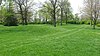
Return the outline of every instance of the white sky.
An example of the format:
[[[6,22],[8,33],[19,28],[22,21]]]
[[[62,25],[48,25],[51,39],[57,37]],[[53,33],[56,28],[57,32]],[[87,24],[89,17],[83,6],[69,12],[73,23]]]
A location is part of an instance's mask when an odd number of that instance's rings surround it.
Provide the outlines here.
[[[71,4],[72,10],[73,8],[73,13],[76,14],[74,13],[79,13],[80,12],[80,8],[83,7],[83,0],[69,0],[69,1]],[[33,0],[38,3],[39,2],[43,3],[43,2],[47,0]]]
[[[80,8],[84,7],[83,6],[83,0],[69,0],[71,4],[72,10],[73,8],[73,13],[76,14],[74,13],[79,13],[80,12]]]

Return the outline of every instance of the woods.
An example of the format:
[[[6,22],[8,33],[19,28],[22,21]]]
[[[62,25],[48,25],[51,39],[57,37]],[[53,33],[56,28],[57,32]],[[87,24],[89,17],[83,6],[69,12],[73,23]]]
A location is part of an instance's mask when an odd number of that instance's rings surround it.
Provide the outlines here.
[[[55,28],[57,23],[61,23],[61,26],[63,24],[64,20],[66,20],[66,24],[67,24],[67,19],[69,18],[67,17],[68,16],[68,11],[71,14],[73,13],[71,12],[71,6],[70,6],[70,3],[68,2],[68,0],[63,0],[63,1],[60,1],[60,0],[49,0],[49,1],[45,1],[45,3],[44,4],[42,4],[42,7],[38,10],[37,15],[39,16],[41,22],[41,20],[45,20],[46,21],[46,23],[48,23],[51,22],[51,24],[53,24]],[[32,10],[31,9],[34,4],[34,2],[29,0],[14,0],[15,1],[11,0],[11,3],[15,5],[9,5],[10,8],[12,6],[12,9],[13,9],[13,14],[18,15],[14,17],[17,17],[18,22],[20,22],[18,18],[20,18],[21,22],[23,25],[27,25],[28,23],[31,23],[31,22],[28,22],[28,19],[31,18],[31,21],[33,19],[33,20],[36,21],[34,20],[35,19],[35,16],[34,19],[30,17],[34,16],[34,15],[32,15],[28,18],[29,12],[32,12]],[[8,6],[6,3],[9,3],[7,0],[5,1],[4,6],[2,5],[1,9],[3,7],[3,8],[6,8],[4,7],[5,5]],[[65,18],[65,15],[66,15],[66,18]],[[36,17],[36,20],[38,17]],[[1,23],[3,23],[2,21]],[[34,13],[31,13],[34,14]],[[2,10],[4,10],[2,9]],[[39,23],[41,23],[39,22]],[[4,2],[4,1],[3,1]],[[12,11],[12,10],[11,10]],[[3,15],[4,16],[4,15]],[[41,15],[42,15],[42,16]]]
[[[50,0],[46,1],[42,4],[41,5],[39,8],[40,9],[36,9],[32,6],[36,5],[34,1],[35,0],[29,1],[31,0],[0,0],[1,1],[3,1],[0,4],[1,5],[0,8],[1,8],[0,13],[0,22],[1,20],[0,24],[1,23],[5,25],[5,22],[7,26],[7,23],[9,24],[11,24],[9,23],[8,22],[12,21],[10,19],[4,20],[7,18],[7,15],[9,15],[8,18],[9,16],[13,16],[13,23],[11,23],[12,24],[15,22],[16,24],[14,25],[20,25],[18,24],[27,25],[31,23],[36,23],[34,24],[40,23],[40,24],[42,23],[55,25],[53,26],[56,27],[56,25],[60,23],[61,27],[64,23],[68,24],[70,23],[75,24],[79,24],[83,23],[86,24],[90,24],[93,28],[94,30],[95,28],[95,26],[99,24],[100,12],[100,1],[98,0],[84,0],[84,6],[81,11],[81,15],[80,13],[73,14],[73,11],[70,3],[69,0]],[[15,18],[17,19],[14,19]]]

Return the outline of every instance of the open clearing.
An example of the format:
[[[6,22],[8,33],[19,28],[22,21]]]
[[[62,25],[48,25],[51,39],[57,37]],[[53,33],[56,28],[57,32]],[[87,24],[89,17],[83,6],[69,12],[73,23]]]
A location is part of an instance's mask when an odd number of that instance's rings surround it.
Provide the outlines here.
[[[86,25],[75,25],[67,24],[69,25],[57,26],[56,28],[50,25],[34,25],[22,26],[12,27],[8,27],[0,26],[0,56],[100,56],[100,29],[98,28],[95,29],[97,30],[93,30],[90,26]]]

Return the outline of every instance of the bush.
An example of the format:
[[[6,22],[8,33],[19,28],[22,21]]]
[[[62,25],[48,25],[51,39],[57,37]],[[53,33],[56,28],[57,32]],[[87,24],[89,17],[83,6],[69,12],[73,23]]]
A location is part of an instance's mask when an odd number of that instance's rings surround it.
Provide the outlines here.
[[[0,25],[2,25],[2,22],[0,22]]]
[[[71,20],[67,22],[70,24],[80,24],[80,22],[79,21]]]
[[[48,21],[47,24],[52,24],[52,21]]]
[[[97,24],[97,27],[100,27],[100,24]]]
[[[75,24],[75,21],[71,20],[70,19],[67,23],[71,24]]]
[[[76,21],[76,24],[80,24],[80,22],[78,21]]]
[[[46,22],[41,22],[41,24],[46,24]]]
[[[85,24],[86,21],[80,21],[80,24]]]
[[[90,21],[85,22],[86,25],[90,25],[91,24]]]
[[[8,15],[4,21],[4,26],[18,26],[17,18],[14,17],[14,15],[10,15],[9,17]]]
[[[29,24],[46,24],[46,22],[29,22]]]

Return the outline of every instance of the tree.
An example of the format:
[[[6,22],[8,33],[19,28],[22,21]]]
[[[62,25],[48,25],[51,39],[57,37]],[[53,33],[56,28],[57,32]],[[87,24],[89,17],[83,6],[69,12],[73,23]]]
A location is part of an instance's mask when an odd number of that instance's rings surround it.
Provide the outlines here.
[[[94,0],[94,4],[93,15],[94,13],[93,18],[93,29],[95,29],[95,25],[97,24],[97,20],[99,16],[100,10],[100,0]]]
[[[54,8],[52,4],[50,1],[46,1],[45,4],[43,4],[42,8],[45,8],[45,9],[47,12],[46,12],[48,15],[47,15],[49,19],[50,18],[51,19],[51,22],[48,22],[54,25],[54,27],[56,27],[56,19],[54,19]],[[55,18],[56,18],[56,13],[57,13],[57,7],[56,7],[56,10],[55,10]],[[56,6],[57,6],[57,5]],[[50,20],[49,20],[50,21]]]
[[[45,7],[46,5],[45,3],[42,8],[38,11],[41,17],[44,18],[45,18],[45,22],[46,24],[49,17],[50,19],[49,10],[49,9]]]
[[[0,0],[0,9],[1,7],[2,0]],[[1,16],[1,9],[0,11],[0,18]]]
[[[65,5],[64,2],[66,1],[62,0],[59,0],[59,5],[61,12],[61,26],[62,26],[63,14],[63,10]]]
[[[22,19],[22,23],[23,25],[27,25],[28,23],[28,17],[27,19],[28,15],[29,9],[32,9],[30,8],[34,5],[33,0],[14,0],[16,5],[19,9],[20,14],[21,14]]]
[[[2,2],[2,1],[3,0],[0,0],[0,6]]]
[[[17,17],[16,19],[15,14],[13,8],[13,0],[6,0],[8,4],[4,4],[6,5],[6,10],[5,7],[1,7],[3,8],[3,16],[5,17],[4,20],[4,26],[17,26]]]
[[[66,16],[65,21],[66,19],[66,25],[67,23],[69,15],[71,18],[73,15],[71,9],[72,9],[69,1],[68,0],[64,0],[64,8],[65,18]]]
[[[100,0],[84,0],[84,2],[85,6],[83,11],[84,13],[85,14],[89,16],[91,21],[91,27],[92,25],[92,21],[93,23],[93,29],[95,29],[95,25],[97,24],[97,20],[99,16],[100,10]]]
[[[57,3],[58,0],[49,0],[51,4],[53,9],[52,12],[53,16],[53,20],[54,22],[53,23],[55,28],[56,26],[56,15]]]
[[[72,15],[70,3],[69,4],[68,0],[48,0],[50,1],[46,1],[41,8],[43,8],[38,11],[41,12],[42,12],[42,17],[43,15],[46,19],[47,17],[50,18],[51,16],[51,22],[53,22],[54,27],[56,27],[56,23],[58,22],[59,22],[59,15],[61,17],[60,20],[61,25],[62,25],[63,19],[65,20],[64,18],[66,17],[66,25],[67,23],[68,17],[70,17]],[[56,21],[57,21],[57,22],[56,22]]]
[[[94,4],[93,0],[84,0],[84,2],[85,6],[83,10],[84,14],[86,14],[90,19],[91,20],[90,24],[92,27],[93,17],[93,2]]]

